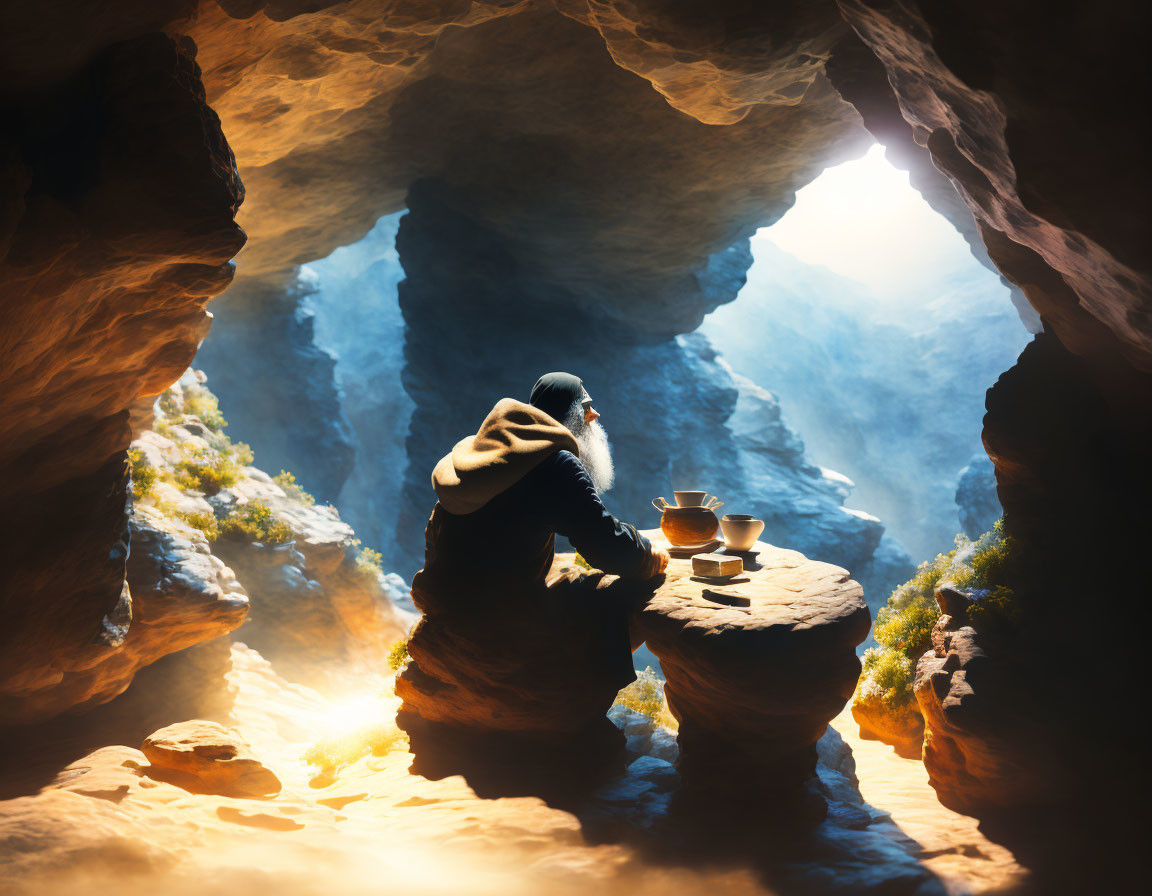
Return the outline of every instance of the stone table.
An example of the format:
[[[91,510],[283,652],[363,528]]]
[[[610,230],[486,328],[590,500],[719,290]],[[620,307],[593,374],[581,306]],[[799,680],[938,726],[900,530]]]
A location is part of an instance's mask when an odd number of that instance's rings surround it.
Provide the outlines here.
[[[719,585],[693,576],[690,558],[673,556],[662,585],[634,612],[635,637],[642,638],[661,663],[667,682],[665,692],[670,709],[679,722],[680,769],[685,785],[756,792],[804,781],[816,765],[816,743],[852,695],[861,667],[854,648],[866,638],[872,621],[860,587],[844,569],[759,541],[751,552],[742,553],[746,574]],[[642,533],[659,546],[669,546],[659,529]]]

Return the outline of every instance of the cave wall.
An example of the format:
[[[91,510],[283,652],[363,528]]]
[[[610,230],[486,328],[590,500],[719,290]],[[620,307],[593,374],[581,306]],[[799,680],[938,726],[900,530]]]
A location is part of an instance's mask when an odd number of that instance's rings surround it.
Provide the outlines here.
[[[185,47],[158,33],[111,45],[65,79],[3,98],[6,129],[2,148],[5,200],[0,231],[0,420],[0,482],[5,499],[2,547],[4,633],[0,634],[0,717],[7,721],[84,698],[94,668],[115,658],[133,613],[125,578],[128,538],[126,448],[130,439],[129,408],[139,396],[160,392],[188,365],[209,324],[205,304],[229,284],[232,258],[244,241],[233,217],[244,193],[218,119],[205,102],[197,66]]]

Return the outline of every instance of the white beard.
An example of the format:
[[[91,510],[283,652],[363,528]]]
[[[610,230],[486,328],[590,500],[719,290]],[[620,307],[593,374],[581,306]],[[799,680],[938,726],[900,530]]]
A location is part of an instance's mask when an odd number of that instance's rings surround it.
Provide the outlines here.
[[[582,405],[577,404],[566,420],[565,425],[573,434],[579,448],[579,459],[589,475],[598,493],[604,494],[612,488],[614,481],[614,466],[607,434],[602,425],[596,419],[590,424],[585,423]]]

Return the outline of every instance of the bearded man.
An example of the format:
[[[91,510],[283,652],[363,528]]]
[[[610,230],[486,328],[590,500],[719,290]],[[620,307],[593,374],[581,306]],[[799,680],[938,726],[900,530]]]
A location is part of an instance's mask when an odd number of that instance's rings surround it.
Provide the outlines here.
[[[397,685],[406,707],[427,720],[506,730],[550,729],[569,719],[578,724],[581,714],[603,714],[616,691],[635,680],[627,622],[630,604],[644,588],[636,585],[663,573],[669,558],[629,524],[619,521],[605,508],[600,495],[612,485],[613,469],[607,437],[580,378],[558,371],[539,378],[527,404],[507,397],[498,402],[475,434],[460,441],[436,466],[431,479],[438,498],[427,527],[425,567],[413,578],[413,599],[425,615],[409,643],[410,662]],[[584,573],[569,567],[551,576],[556,534],[564,535],[598,573]]]

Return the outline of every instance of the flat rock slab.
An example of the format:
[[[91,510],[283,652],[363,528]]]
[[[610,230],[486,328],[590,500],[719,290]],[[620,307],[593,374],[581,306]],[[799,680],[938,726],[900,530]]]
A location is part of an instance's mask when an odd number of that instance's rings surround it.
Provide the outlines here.
[[[735,554],[744,558],[744,573],[727,583],[693,576],[690,559],[671,559],[664,581],[634,615],[635,630],[661,662],[667,681],[665,695],[681,726],[681,745],[683,752],[737,754],[761,764],[808,757],[830,721],[851,698],[861,667],[854,648],[866,638],[872,620],[860,587],[842,568],[811,560],[797,552],[758,542],[753,551]],[[658,529],[643,533],[658,545],[667,544]]]

